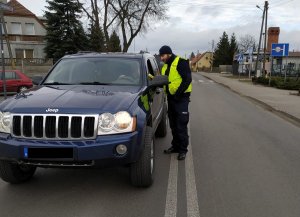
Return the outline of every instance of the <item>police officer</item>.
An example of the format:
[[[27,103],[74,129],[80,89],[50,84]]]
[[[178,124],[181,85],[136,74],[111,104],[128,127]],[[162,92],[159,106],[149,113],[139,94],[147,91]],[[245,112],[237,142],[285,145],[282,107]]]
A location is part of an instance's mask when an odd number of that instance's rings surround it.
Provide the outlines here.
[[[189,112],[188,108],[190,100],[190,96],[192,89],[192,78],[188,60],[186,60],[174,54],[173,53],[170,47],[165,45],[160,48],[159,53],[161,59],[164,63],[164,66],[162,68],[162,74],[168,76],[170,83],[164,88],[167,94],[168,102],[168,115],[169,119],[170,127],[172,131],[173,141],[172,139],[171,147],[164,151],[165,154],[178,153],[178,160],[185,160],[188,149],[187,149],[189,142],[188,128],[187,127],[189,120]]]

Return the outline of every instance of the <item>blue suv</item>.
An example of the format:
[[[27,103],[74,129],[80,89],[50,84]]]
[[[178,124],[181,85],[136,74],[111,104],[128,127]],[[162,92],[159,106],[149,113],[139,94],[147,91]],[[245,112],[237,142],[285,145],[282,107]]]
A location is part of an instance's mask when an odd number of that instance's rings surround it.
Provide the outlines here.
[[[103,54],[99,53],[80,53],[64,57],[55,64],[46,77],[40,80],[34,88],[16,95],[0,103],[0,177],[5,181],[11,183],[21,183],[29,180],[34,174],[37,167],[70,167],[129,166],[131,182],[134,186],[147,187],[152,185],[155,161],[155,136],[164,137],[167,133],[167,106],[163,86],[168,84],[168,78],[161,75],[158,65],[154,57],[147,53],[136,54],[114,53]]]

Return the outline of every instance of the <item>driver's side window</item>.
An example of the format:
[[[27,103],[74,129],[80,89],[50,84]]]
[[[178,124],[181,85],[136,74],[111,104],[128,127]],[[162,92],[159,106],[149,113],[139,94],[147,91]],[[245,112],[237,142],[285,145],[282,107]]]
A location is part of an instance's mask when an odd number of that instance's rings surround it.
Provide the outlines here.
[[[150,59],[148,59],[147,62],[147,76],[148,80],[152,80],[152,79],[155,75],[152,65]]]

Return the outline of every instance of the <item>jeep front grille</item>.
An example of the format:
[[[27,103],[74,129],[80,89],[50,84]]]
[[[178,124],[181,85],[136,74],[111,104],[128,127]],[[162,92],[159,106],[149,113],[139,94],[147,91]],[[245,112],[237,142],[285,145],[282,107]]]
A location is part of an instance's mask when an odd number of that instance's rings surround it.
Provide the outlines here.
[[[67,140],[84,139],[92,139],[96,138],[97,134],[98,115],[38,115],[18,114],[14,114],[12,120],[12,136],[20,138],[43,139],[63,139]]]

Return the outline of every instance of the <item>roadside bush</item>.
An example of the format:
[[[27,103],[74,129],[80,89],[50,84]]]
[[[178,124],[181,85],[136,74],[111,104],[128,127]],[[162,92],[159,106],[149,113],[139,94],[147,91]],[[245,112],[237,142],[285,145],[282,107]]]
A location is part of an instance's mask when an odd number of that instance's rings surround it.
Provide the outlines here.
[[[291,78],[287,78],[285,82],[283,77],[272,77],[271,80],[271,84],[270,82],[271,87],[275,87],[280,89],[293,90],[300,90],[300,79]],[[268,86],[269,84],[269,78],[261,77],[254,77],[253,76],[252,81],[254,84],[259,84]]]

